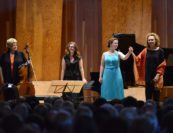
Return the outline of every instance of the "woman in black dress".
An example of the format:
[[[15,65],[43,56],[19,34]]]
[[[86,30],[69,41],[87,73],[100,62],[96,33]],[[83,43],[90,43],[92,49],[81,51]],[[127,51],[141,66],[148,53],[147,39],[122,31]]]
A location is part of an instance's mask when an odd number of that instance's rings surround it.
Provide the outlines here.
[[[77,44],[74,42],[69,42],[67,46],[66,47],[65,53],[66,51],[66,53],[62,60],[62,65],[61,76],[61,80],[81,80],[86,83],[87,82],[84,75],[83,61],[78,50]]]
[[[145,90],[146,100],[149,99],[154,99],[155,101],[159,101],[160,90],[163,88],[163,79],[164,71],[166,66],[166,62],[164,56],[164,52],[162,48],[160,48],[160,41],[159,36],[155,33],[151,33],[147,34],[147,47],[143,49],[139,55],[137,56],[134,55],[136,54],[133,54],[135,63],[136,66],[134,70],[136,70],[135,73],[135,79],[137,84],[145,85]]]

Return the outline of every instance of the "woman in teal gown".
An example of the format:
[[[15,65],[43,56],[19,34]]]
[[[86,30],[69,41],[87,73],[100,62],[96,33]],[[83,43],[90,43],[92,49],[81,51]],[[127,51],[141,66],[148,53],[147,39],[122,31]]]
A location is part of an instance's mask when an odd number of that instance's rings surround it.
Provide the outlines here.
[[[108,41],[108,43],[109,51],[104,52],[102,55],[100,69],[100,73],[99,80],[101,84],[101,97],[105,98],[106,100],[119,99],[121,99],[120,100],[124,98],[124,89],[122,76],[120,68],[120,59],[125,60],[127,60],[133,51],[133,48],[131,47],[129,47],[129,50],[127,54],[125,55],[121,52],[116,50],[118,46],[118,39],[116,38],[110,38]]]

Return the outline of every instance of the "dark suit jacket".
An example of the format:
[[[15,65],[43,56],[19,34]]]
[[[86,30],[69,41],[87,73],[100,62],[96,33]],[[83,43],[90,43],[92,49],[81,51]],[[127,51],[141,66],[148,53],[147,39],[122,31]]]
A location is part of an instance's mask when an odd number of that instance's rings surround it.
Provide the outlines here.
[[[19,71],[19,66],[27,61],[25,57],[23,52],[16,51],[15,54],[14,60],[13,73],[11,71],[10,55],[10,52],[8,51],[6,52],[5,52],[1,55],[0,60],[0,65],[2,68],[2,73],[4,80],[5,83],[14,83],[12,84],[16,85],[20,82]]]

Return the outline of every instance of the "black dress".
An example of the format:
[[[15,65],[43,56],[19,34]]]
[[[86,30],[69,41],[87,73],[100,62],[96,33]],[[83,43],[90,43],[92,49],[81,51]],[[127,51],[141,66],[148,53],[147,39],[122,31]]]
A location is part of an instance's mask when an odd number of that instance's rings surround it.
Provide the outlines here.
[[[81,57],[76,56],[74,57],[74,61],[72,62],[70,62],[70,58],[67,54],[65,57],[64,55],[64,59],[65,61],[66,67],[63,80],[82,80],[80,69],[79,62],[81,58]]]
[[[159,90],[155,88],[153,80],[155,76],[157,73],[157,68],[164,60],[164,53],[163,49],[159,48],[159,50],[147,50],[146,61],[146,63],[145,70],[146,68],[145,75],[146,88],[145,92],[146,96],[146,100],[148,99],[152,99],[152,96],[155,101],[159,101],[160,96],[160,92]]]
[[[20,82],[19,71],[19,66],[27,61],[25,57],[23,52],[15,51],[13,68],[13,72],[11,72],[11,68],[10,55],[10,51],[6,51],[8,52],[5,52],[1,55],[0,60],[0,65],[2,69],[3,79],[4,77],[4,83],[11,83],[15,85],[16,85]]]
[[[164,58],[164,53],[163,49],[159,48],[159,50],[148,50],[147,48],[146,62],[145,81],[147,82],[151,82],[154,78],[156,74],[157,70],[156,72],[158,66],[163,62]]]

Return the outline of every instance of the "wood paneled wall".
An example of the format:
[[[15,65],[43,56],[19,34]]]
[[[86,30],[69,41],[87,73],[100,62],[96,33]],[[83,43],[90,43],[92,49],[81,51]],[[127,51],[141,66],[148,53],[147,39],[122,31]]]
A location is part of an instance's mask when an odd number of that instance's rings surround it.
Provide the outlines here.
[[[37,80],[50,80],[57,79],[59,78],[60,70],[60,65],[61,61],[60,57],[61,53],[61,47],[62,15],[62,4],[63,0],[17,0],[16,9],[16,37],[18,41],[19,49],[22,50],[26,43],[30,43],[30,52],[34,68],[37,78]]]
[[[15,21],[16,5],[16,0],[0,0],[0,55],[5,49],[6,51],[6,40],[11,37],[15,37]]]
[[[63,9],[64,7],[63,18],[63,24],[62,39],[64,39],[62,44],[62,50],[64,54],[64,50],[65,46],[69,41],[74,41],[78,44],[81,55],[83,59],[84,64],[84,68],[85,74],[87,79],[90,80],[90,72],[98,72],[99,70],[101,51],[101,1],[99,0],[64,0],[64,4]]]
[[[63,20],[62,27],[62,39],[61,52],[62,50],[61,55],[62,53],[61,57],[63,57],[65,53],[65,48],[68,43],[68,42],[73,41],[75,41],[75,0],[63,0],[63,11],[62,16]]]
[[[135,33],[136,35],[136,42],[138,42],[140,44],[144,44],[145,42],[145,37],[148,32],[151,32],[151,18],[152,4],[152,0],[102,0],[102,49],[104,52],[107,48],[107,41],[112,35],[112,33]]]
[[[171,0],[153,0],[152,21],[152,30],[157,33],[160,37],[161,42],[161,46],[165,48],[173,48],[173,18],[172,14],[173,10],[173,1]]]
[[[38,80],[48,80],[59,79],[61,67],[61,59],[64,54],[65,45],[70,41],[76,41],[79,46],[80,51],[84,61],[84,67],[86,76],[89,81],[90,76],[89,73],[92,71],[99,71],[100,58],[103,51],[107,50],[107,41],[112,35],[112,33],[136,33],[136,43],[145,44],[145,37],[147,33],[153,31],[159,34],[161,39],[161,46],[164,47],[173,48],[173,29],[172,22],[173,24],[172,10],[173,0],[98,0],[0,0],[0,24],[1,28],[0,33],[0,52],[6,49],[5,48],[6,39],[10,37],[17,37],[19,48],[21,51],[27,42],[30,44],[30,52],[36,74]]]
[[[86,76],[88,79],[89,81],[90,77],[90,72],[98,72],[99,70],[100,61],[101,57],[101,22],[101,1],[99,0],[76,0],[76,9],[75,30],[75,38],[76,42],[80,45],[80,49],[84,62],[84,68]]]

